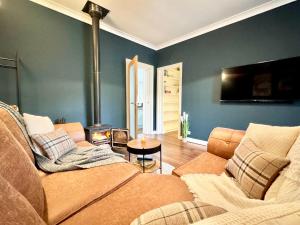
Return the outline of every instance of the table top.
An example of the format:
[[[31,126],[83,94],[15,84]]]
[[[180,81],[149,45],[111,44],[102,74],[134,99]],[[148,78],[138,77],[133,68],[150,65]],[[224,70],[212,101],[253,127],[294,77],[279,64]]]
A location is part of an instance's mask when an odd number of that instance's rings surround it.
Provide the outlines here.
[[[137,154],[151,154],[160,151],[161,144],[159,140],[147,138],[143,142],[142,139],[135,139],[127,143],[127,149],[130,153]]]
[[[128,147],[138,149],[149,149],[159,147],[161,145],[160,141],[159,141],[155,139],[153,139],[145,138],[145,140],[143,143],[142,139],[135,139],[131,141],[130,140],[127,144]]]

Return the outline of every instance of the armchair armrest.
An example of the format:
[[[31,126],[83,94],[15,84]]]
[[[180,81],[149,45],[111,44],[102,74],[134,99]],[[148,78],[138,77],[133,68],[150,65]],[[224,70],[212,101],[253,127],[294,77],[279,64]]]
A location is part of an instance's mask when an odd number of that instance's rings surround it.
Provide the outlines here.
[[[77,142],[85,141],[85,134],[82,124],[78,122],[74,123],[58,124],[55,124],[55,129],[63,128],[74,141],[74,142],[78,143]]]
[[[233,155],[236,148],[240,143],[245,134],[245,131],[216,127],[218,128],[214,128],[209,137],[208,142],[207,151],[213,154],[223,158],[226,159],[230,159]]]

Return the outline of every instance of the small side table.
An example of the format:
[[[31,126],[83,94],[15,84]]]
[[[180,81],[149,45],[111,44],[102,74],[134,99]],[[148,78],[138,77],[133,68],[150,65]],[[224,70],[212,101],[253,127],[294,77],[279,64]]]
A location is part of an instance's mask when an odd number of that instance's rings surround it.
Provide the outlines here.
[[[160,168],[160,173],[162,173],[162,158],[161,143],[158,141],[159,140],[146,138],[144,142],[140,139],[135,139],[127,143],[127,150],[129,154],[129,163],[130,161],[130,154],[141,155],[143,156],[143,174],[145,171],[145,155],[148,155],[153,154],[159,152],[160,154],[160,165],[159,170]]]

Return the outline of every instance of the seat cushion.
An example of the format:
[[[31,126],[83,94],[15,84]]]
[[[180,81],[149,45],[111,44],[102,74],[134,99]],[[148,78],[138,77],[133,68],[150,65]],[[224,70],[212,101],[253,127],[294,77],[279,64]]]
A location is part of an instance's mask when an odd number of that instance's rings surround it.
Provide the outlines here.
[[[173,175],[181,176],[186,174],[197,173],[203,173],[220,174],[225,171],[225,166],[227,162],[227,160],[218,156],[215,155],[208,152],[204,152],[192,160],[181,166],[173,170]]]
[[[140,174],[129,182],[108,196],[99,201],[95,202],[74,215],[60,225],[80,225],[84,224],[95,225],[103,224],[116,225],[128,225],[136,218],[142,214],[150,210],[161,206],[180,201],[189,201],[193,200],[193,195],[189,192],[185,183],[179,178],[175,176],[150,174]]]
[[[42,177],[42,183],[45,191],[47,211],[47,219],[49,224],[57,224],[87,205],[96,200],[99,200],[118,188],[138,174],[139,172],[134,166],[128,163],[119,163],[110,165],[97,167],[89,169],[79,170],[49,174],[46,176]]]
[[[25,225],[29,224],[32,225],[46,225],[45,223],[25,197],[18,192],[9,182],[0,175],[0,203],[1,207],[0,214],[0,224],[12,224]]]
[[[9,129],[10,131],[13,135],[18,141],[22,146],[31,160],[33,163],[34,161],[34,156],[31,149],[24,136],[21,130],[14,119],[12,118],[8,112],[3,109],[0,109],[0,118]]]
[[[44,197],[43,188],[39,176],[35,167],[22,146],[2,121],[0,118],[0,175],[9,182],[11,186],[12,186],[25,197],[32,206],[41,217],[45,216],[44,215]]]

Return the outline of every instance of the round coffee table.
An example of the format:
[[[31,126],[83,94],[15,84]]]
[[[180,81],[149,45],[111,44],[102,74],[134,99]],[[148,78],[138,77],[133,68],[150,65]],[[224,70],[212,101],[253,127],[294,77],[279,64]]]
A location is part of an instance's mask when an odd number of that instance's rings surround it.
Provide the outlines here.
[[[141,155],[143,156],[143,174],[145,171],[145,155],[148,155],[153,154],[159,152],[160,154],[160,165],[159,170],[160,168],[160,173],[162,173],[162,157],[161,144],[158,140],[154,139],[147,138],[142,141],[142,139],[135,139],[127,143],[127,150],[129,154],[129,163],[130,161],[130,154]]]

